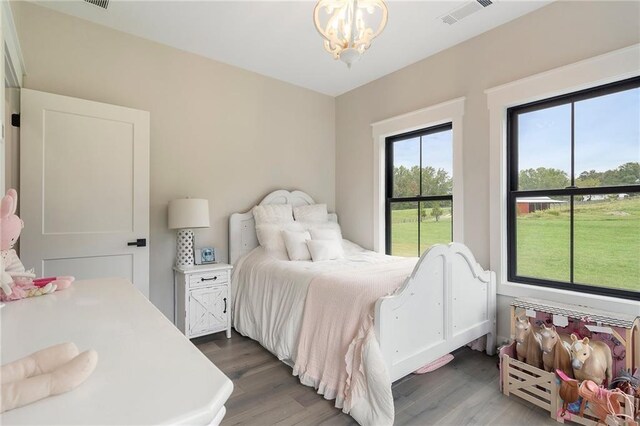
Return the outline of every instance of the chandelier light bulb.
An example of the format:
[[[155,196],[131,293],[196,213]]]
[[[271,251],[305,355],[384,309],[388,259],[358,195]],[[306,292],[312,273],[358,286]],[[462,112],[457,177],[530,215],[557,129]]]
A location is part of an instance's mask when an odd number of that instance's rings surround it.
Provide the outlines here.
[[[314,10],[314,23],[318,32],[324,39],[323,43],[325,50],[331,54],[336,59],[341,59],[350,68],[370,46],[373,39],[379,35],[386,26],[388,14],[387,7],[383,0],[319,0]]]

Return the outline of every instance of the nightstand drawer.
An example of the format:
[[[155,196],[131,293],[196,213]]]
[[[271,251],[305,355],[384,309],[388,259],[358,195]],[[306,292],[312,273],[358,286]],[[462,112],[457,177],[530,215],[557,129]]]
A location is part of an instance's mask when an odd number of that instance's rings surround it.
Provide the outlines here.
[[[189,288],[196,288],[198,287],[215,285],[228,282],[228,271],[212,271],[210,272],[201,273],[197,274],[193,274],[189,276]]]

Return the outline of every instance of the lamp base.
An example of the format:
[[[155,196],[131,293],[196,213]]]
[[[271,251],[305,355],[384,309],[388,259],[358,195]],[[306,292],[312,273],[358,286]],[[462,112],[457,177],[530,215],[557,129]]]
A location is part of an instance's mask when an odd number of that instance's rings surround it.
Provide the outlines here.
[[[177,244],[176,267],[181,268],[190,267],[194,265],[194,232],[190,229],[180,229],[177,234]]]

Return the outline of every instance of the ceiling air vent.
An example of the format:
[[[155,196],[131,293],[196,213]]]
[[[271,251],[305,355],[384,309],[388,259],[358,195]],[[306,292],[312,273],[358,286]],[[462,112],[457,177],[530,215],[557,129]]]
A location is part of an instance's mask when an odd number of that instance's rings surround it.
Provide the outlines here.
[[[83,0],[87,3],[97,6],[106,10],[107,9],[109,4],[109,0]]]
[[[463,5],[452,10],[448,13],[438,18],[442,20],[442,22],[447,24],[452,25],[461,20],[480,10],[494,3],[490,0],[475,0],[464,4]]]

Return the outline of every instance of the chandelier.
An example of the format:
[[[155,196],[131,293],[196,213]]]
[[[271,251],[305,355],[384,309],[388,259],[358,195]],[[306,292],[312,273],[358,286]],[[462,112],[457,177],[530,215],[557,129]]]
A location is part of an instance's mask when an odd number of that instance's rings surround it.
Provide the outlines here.
[[[388,12],[387,7],[383,0],[319,0],[314,10],[314,22],[317,30],[324,39],[324,48],[333,55],[334,59],[341,59],[350,68],[353,63],[358,60],[364,51],[368,49],[373,39],[381,33],[386,25]]]

